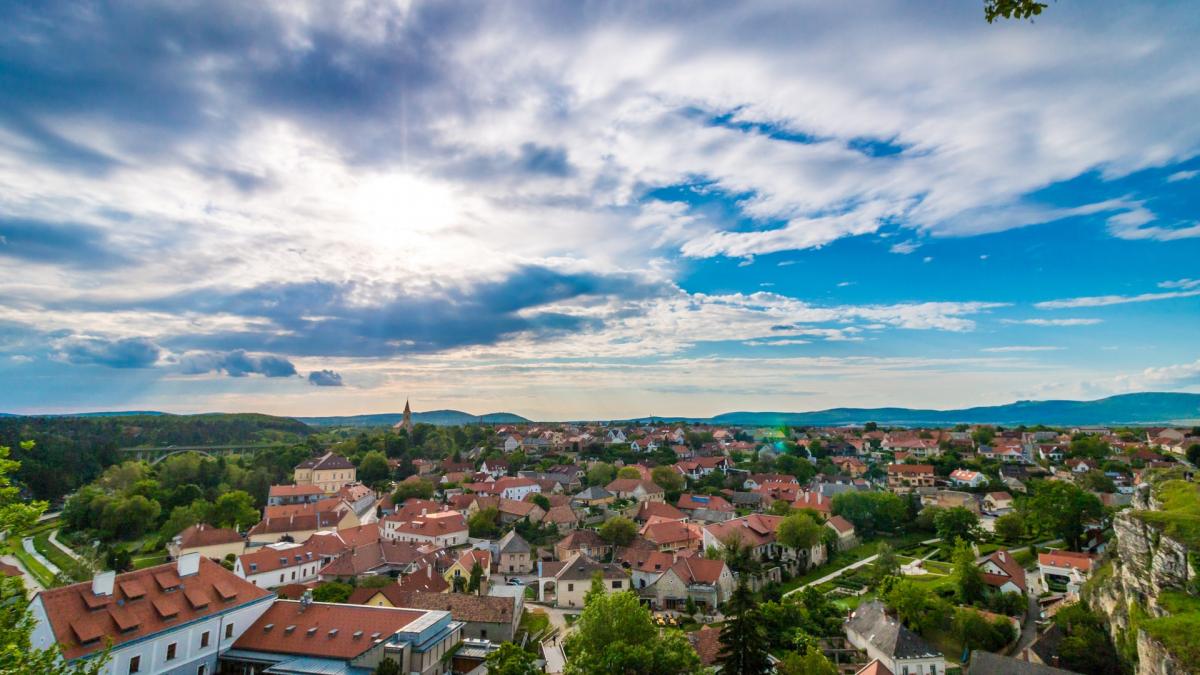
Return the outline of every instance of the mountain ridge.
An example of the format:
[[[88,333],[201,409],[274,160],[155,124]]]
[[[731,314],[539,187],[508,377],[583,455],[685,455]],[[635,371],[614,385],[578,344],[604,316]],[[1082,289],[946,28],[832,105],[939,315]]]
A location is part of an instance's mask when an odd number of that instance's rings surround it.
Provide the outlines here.
[[[894,406],[871,408],[840,407],[814,411],[787,412],[777,411],[733,411],[709,417],[687,416],[647,416],[608,421],[609,423],[682,422],[701,424],[754,426],[832,426],[873,422],[881,425],[904,426],[971,424],[1026,425],[1200,425],[1200,394],[1176,392],[1145,392],[1118,395],[1087,401],[1061,399],[1039,400],[1021,400],[1006,404],[955,409],[923,409]],[[526,424],[532,421],[516,413],[498,412],[476,415],[452,409],[411,413],[414,423],[426,423],[443,426],[478,423],[499,424]],[[391,426],[403,420],[403,413],[375,413],[343,416],[282,416],[316,427],[339,426]],[[23,415],[0,412],[0,417],[90,417],[165,416],[174,414],[155,411],[110,411]],[[227,413],[201,413],[205,415],[218,415]]]

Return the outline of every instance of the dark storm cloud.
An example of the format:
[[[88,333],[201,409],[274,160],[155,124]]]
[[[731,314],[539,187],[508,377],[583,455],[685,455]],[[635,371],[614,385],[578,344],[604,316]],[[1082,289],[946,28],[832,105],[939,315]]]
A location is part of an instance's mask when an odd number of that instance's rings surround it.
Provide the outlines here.
[[[304,356],[383,356],[413,352],[429,353],[465,346],[493,345],[520,333],[538,339],[601,328],[603,320],[537,308],[564,301],[587,303],[612,297],[625,301],[643,299],[665,291],[662,287],[629,276],[562,272],[530,265],[516,270],[503,279],[464,286],[440,286],[407,293],[402,287],[381,288],[324,281],[265,285],[224,295],[215,290],[196,291],[118,308],[240,316],[270,325],[250,330],[189,334],[163,338],[162,343],[175,351],[227,352],[235,350]],[[102,309],[118,309],[108,303]]]
[[[308,378],[309,383],[316,386],[324,386],[339,387],[344,386],[342,376],[334,371],[325,369],[326,370],[314,371],[310,372]]]
[[[257,356],[249,354],[242,349],[221,353],[217,352],[184,354],[179,360],[181,370],[187,374],[200,374],[212,372],[222,372],[232,377],[243,377],[253,374],[260,374],[270,378],[295,376],[297,372],[293,364],[286,358],[271,355]]]
[[[147,338],[127,338],[109,341],[101,338],[78,337],[66,339],[60,346],[59,351],[63,359],[71,363],[89,365],[101,365],[113,368],[147,368],[156,364],[162,352],[158,346]]]
[[[417,4],[409,12],[381,5],[355,9],[336,2],[314,8],[304,24],[260,3],[196,2],[116,4],[50,1],[0,9],[0,125],[30,142],[40,160],[87,170],[107,170],[118,162],[103,152],[62,136],[46,125],[46,120],[69,120],[74,127],[92,125],[103,128],[123,153],[145,160],[169,154],[174,148],[204,133],[225,139],[268,114],[284,116],[340,143],[352,159],[377,160],[422,143],[425,134],[400,134],[399,130],[422,127],[430,112],[454,104],[460,96],[445,86],[440,56],[476,22],[477,12],[461,11],[453,3]],[[254,177],[231,175],[241,189],[254,186]],[[382,39],[366,39],[360,31],[366,25]]]
[[[126,262],[126,258],[115,251],[104,230],[83,224],[50,222],[30,219],[0,217],[0,257],[8,257],[31,262],[48,263],[87,268],[103,268],[115,266]]]

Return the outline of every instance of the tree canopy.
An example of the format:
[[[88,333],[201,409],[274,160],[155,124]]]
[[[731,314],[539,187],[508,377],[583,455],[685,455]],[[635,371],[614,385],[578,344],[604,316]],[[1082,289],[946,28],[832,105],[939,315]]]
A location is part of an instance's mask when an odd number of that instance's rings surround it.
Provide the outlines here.
[[[565,675],[689,675],[703,673],[698,656],[682,632],[675,630],[660,631],[651,618],[650,612],[631,591],[589,594],[584,609],[576,623],[576,630],[566,638],[565,646],[569,656]]]

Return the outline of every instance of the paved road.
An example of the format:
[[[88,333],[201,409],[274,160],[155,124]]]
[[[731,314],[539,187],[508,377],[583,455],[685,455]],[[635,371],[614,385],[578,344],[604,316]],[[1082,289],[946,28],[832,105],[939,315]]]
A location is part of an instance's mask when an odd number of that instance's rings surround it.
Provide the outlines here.
[[[58,541],[57,536],[60,530],[55,530],[50,533],[49,538],[50,543],[57,547],[69,556],[78,562],[85,564],[85,559],[68,546]]]
[[[27,593],[30,597],[45,589],[30,572],[19,558],[6,554],[0,556],[0,561],[14,566],[23,571],[23,579]]]
[[[878,554],[873,555],[843,567],[829,574],[783,594],[783,598],[811,586],[819,585],[835,579],[847,571],[854,570],[874,562]],[[933,539],[922,541],[921,544],[931,544],[939,542],[941,538],[933,538]]]
[[[62,570],[52,563],[38,552],[34,546],[32,537],[25,537],[22,542],[24,550],[31,555],[36,560],[49,570],[52,575],[57,576]]]

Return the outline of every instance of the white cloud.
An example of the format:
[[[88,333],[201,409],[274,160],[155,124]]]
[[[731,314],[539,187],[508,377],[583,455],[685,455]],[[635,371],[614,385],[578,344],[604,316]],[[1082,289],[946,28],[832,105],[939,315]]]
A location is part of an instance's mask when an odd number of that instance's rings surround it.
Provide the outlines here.
[[[1147,302],[1200,296],[1200,289],[1187,291],[1152,293],[1146,293],[1135,295],[1113,295],[1084,297],[1038,302],[1034,306],[1040,309],[1057,309],[1107,306],[1131,303]]]
[[[1002,319],[1000,323],[1013,324],[1020,324],[1044,327],[1057,326],[1079,326],[1094,325],[1102,323],[1102,319],[1090,318],[1041,319],[1024,319],[1020,320]]]
[[[900,242],[892,245],[889,249],[891,253],[907,255],[917,250],[921,245],[919,242],[911,240],[910,241]]]
[[[1200,279],[1183,278],[1178,280],[1160,282],[1158,285],[1161,288],[1173,289],[1190,290],[1200,288]]]
[[[1030,346],[1018,345],[1016,346],[1007,346],[987,348],[981,349],[982,352],[991,353],[1026,352],[1034,352],[1057,351],[1062,350],[1062,347],[1052,346]]]
[[[1167,177],[1167,181],[1172,183],[1182,181],[1189,180],[1200,174],[1200,171],[1196,170],[1185,170],[1176,172]]]
[[[1160,367],[1147,368],[1136,374],[1117,377],[1115,381],[1118,388],[1128,391],[1174,389],[1183,388],[1192,388],[1200,385],[1200,359],[1190,363],[1178,364]]]
[[[923,264],[924,263],[929,263],[933,261],[935,259],[931,256],[927,256],[922,259]]]

